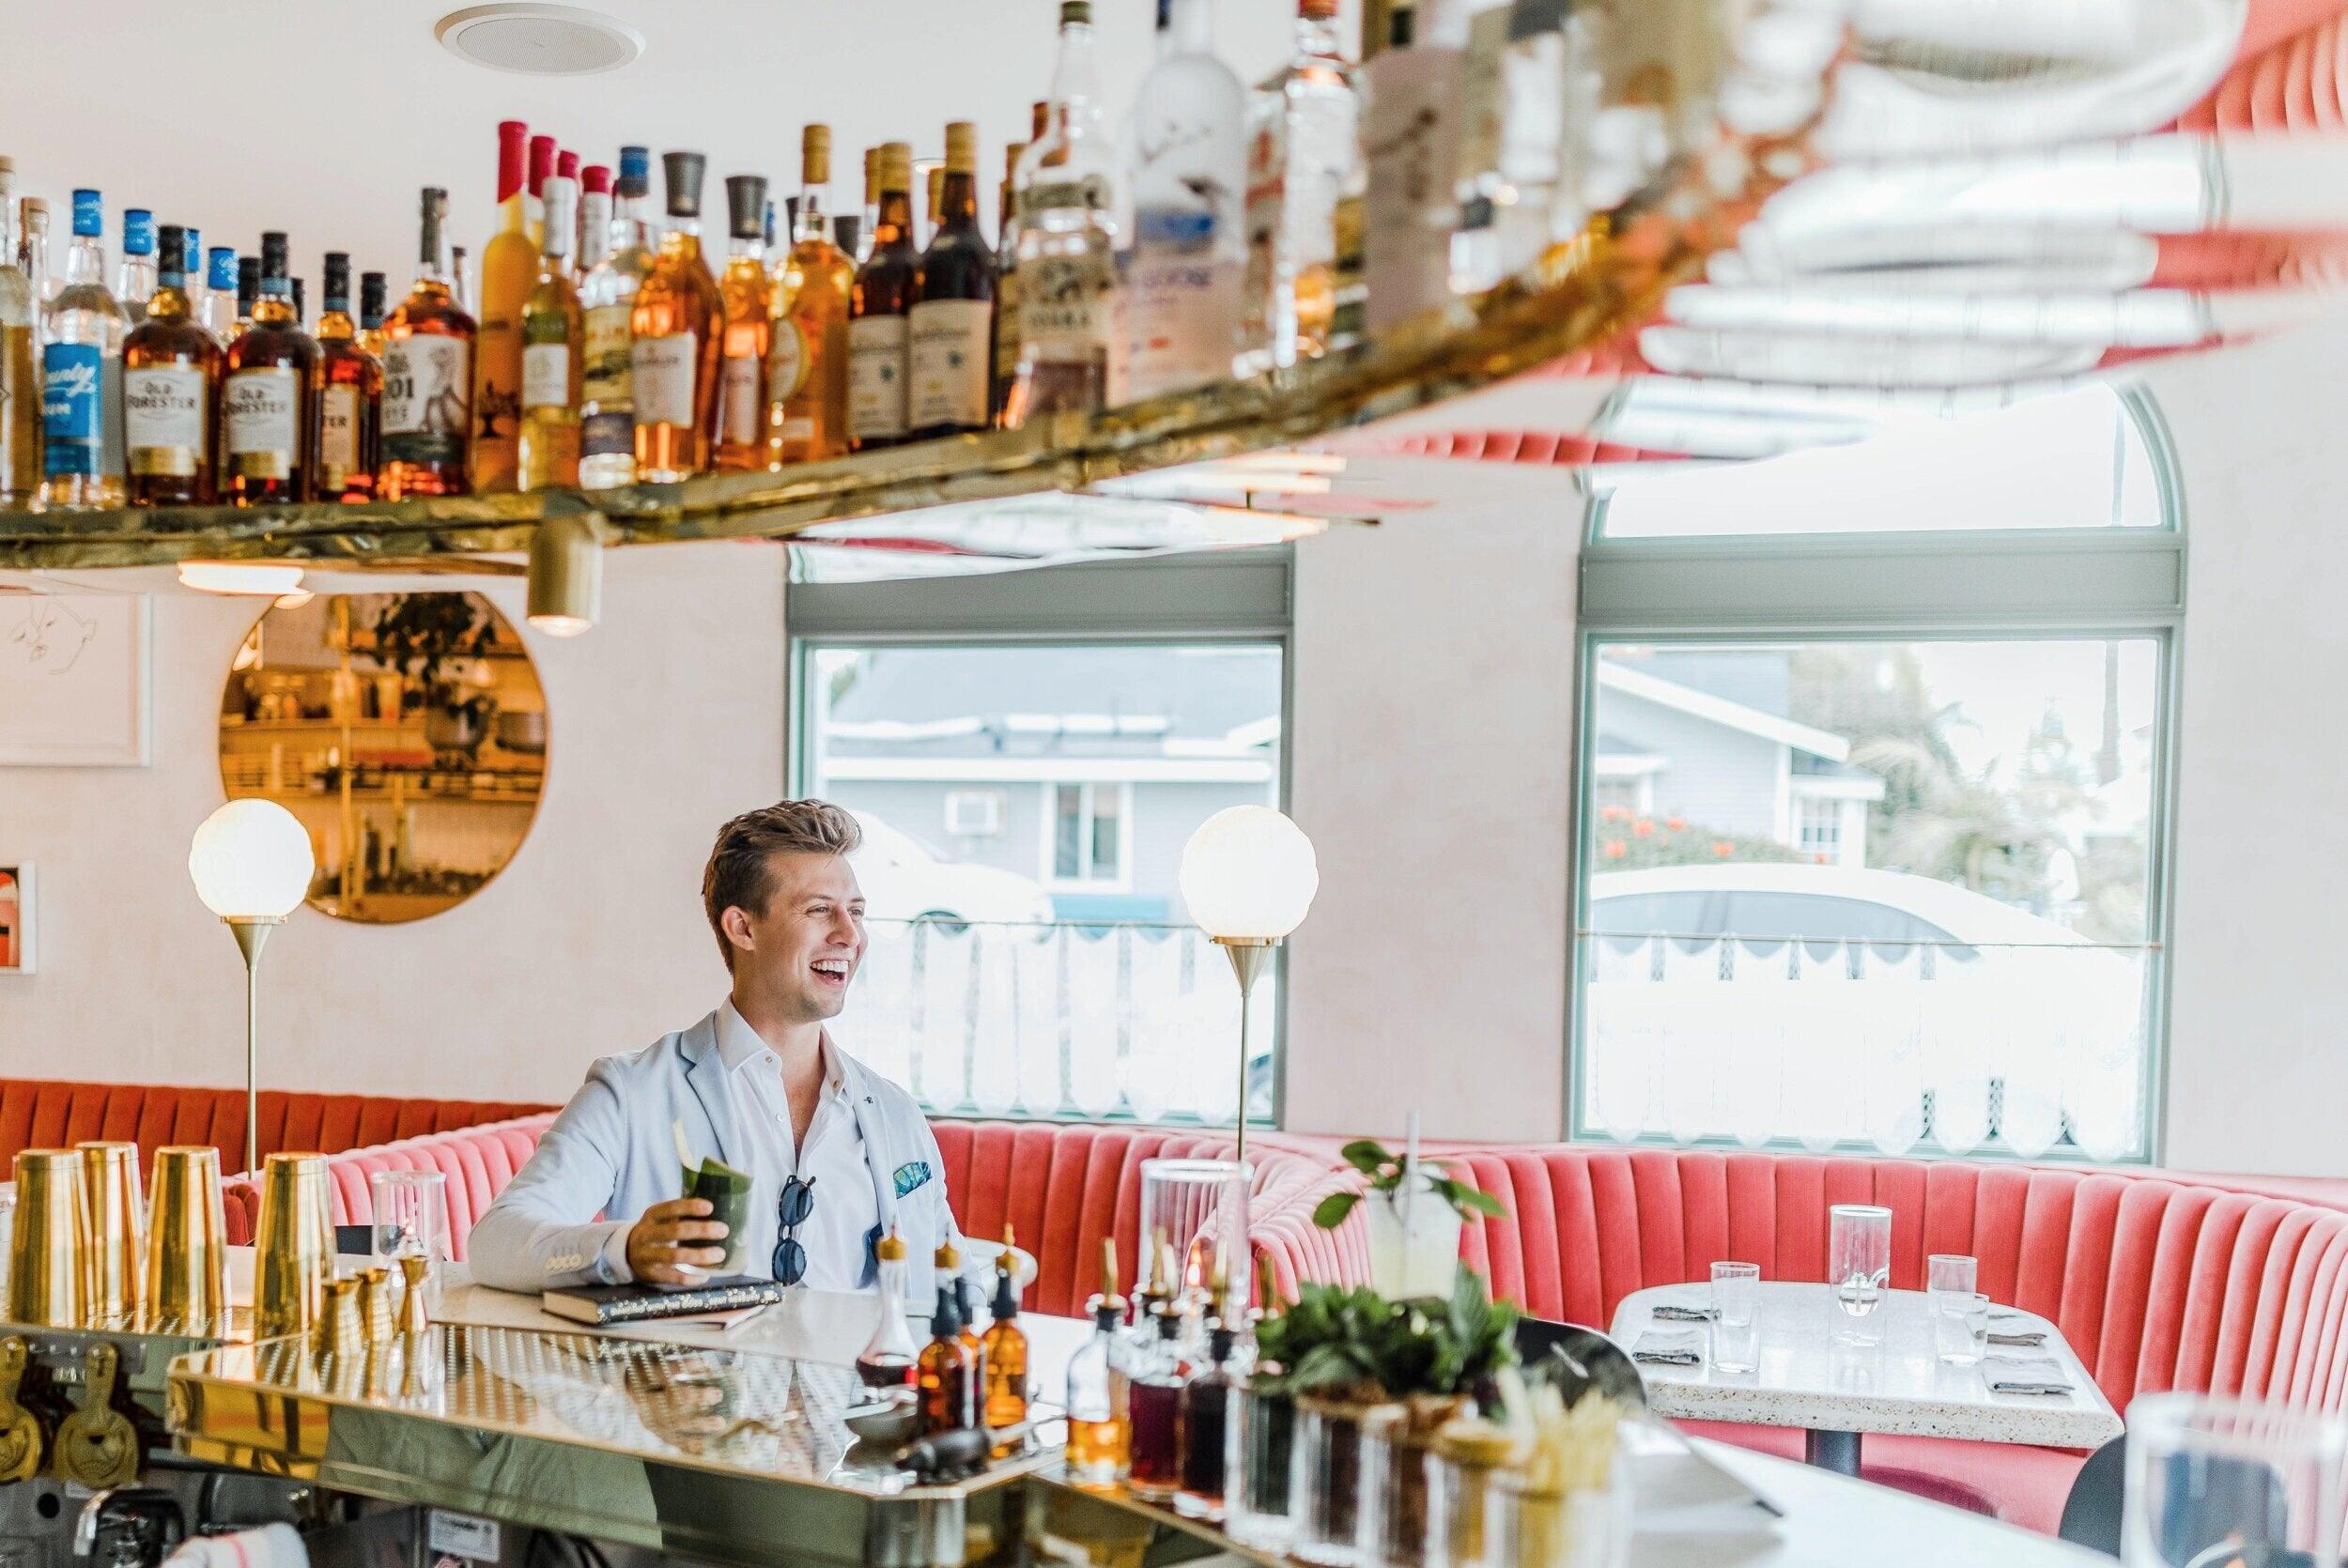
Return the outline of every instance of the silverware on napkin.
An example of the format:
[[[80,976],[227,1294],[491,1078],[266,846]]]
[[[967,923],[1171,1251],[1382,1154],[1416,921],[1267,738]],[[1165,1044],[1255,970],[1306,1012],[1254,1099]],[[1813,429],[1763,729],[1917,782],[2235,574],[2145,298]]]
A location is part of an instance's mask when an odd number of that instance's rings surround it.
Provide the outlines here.
[[[1664,1303],[1652,1308],[1651,1317],[1657,1321],[1680,1322],[1712,1322],[1717,1316],[1716,1308],[1699,1307]]]
[[[1700,1353],[1691,1350],[1633,1350],[1630,1358],[1638,1363],[1693,1366],[1702,1364],[1704,1359]]]
[[[1991,1380],[1988,1385],[1991,1392],[2022,1395],[2055,1396],[2068,1395],[2074,1391],[2073,1386],[2066,1382],[2040,1382],[2003,1380]]]

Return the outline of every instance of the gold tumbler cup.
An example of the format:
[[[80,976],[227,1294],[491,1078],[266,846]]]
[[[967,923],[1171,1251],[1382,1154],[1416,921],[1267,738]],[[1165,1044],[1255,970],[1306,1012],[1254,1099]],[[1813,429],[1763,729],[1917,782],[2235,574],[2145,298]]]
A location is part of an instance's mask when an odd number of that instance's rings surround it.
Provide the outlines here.
[[[88,1314],[89,1221],[82,1196],[83,1158],[77,1150],[26,1149],[14,1156],[17,1206],[11,1240],[8,1284],[8,1319],[19,1325],[68,1328],[85,1327]]]
[[[156,1151],[148,1235],[145,1261],[144,1294],[147,1321],[155,1330],[204,1336],[219,1331],[228,1309],[227,1257],[219,1151],[210,1145],[170,1145]]]
[[[144,1202],[140,1187],[137,1145],[129,1142],[85,1141],[75,1145],[83,1160],[83,1202],[89,1219],[88,1310],[92,1322],[131,1327],[137,1319],[140,1300]]]
[[[274,1153],[265,1157],[255,1243],[255,1331],[257,1340],[310,1332],[320,1322],[326,1286],[332,1277],[333,1251],[326,1156],[314,1153]]]

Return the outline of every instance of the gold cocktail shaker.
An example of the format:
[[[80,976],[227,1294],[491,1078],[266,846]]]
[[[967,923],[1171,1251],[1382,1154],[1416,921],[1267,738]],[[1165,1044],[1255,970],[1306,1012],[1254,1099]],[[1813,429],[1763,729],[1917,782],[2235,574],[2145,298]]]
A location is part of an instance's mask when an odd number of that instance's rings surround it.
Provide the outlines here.
[[[217,1332],[228,1308],[225,1231],[218,1149],[209,1145],[168,1145],[156,1150],[150,1220],[145,1262],[144,1295],[147,1322],[158,1330],[201,1335]]]
[[[26,1149],[16,1154],[13,1166],[17,1204],[9,1252],[7,1308],[8,1320],[23,1325],[72,1328],[85,1326],[88,1315],[88,1260],[91,1250],[87,1214],[82,1195],[83,1158],[77,1150]]]
[[[333,1250],[326,1156],[315,1153],[274,1153],[265,1157],[255,1243],[255,1338],[265,1339],[310,1332],[320,1321],[326,1287],[332,1276]]]
[[[91,1322],[131,1327],[138,1317],[143,1260],[142,1235],[145,1208],[140,1184],[137,1145],[129,1142],[84,1141],[75,1145],[83,1160],[83,1203],[88,1218],[88,1314]]]

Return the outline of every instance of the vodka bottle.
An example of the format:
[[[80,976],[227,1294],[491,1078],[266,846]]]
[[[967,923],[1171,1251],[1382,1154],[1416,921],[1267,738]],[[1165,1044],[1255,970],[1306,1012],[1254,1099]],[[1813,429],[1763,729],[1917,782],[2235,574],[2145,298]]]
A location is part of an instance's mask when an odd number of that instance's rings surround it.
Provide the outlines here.
[[[72,244],[62,286],[44,313],[42,370],[45,461],[44,503],[51,508],[102,508],[121,505],[124,498],[124,451],[120,388],[121,350],[128,325],[123,309],[104,285],[103,198],[96,189],[72,192]]]
[[[0,157],[0,507],[29,507],[39,497],[42,475],[41,393],[39,368],[39,302],[30,278],[19,264],[14,233],[13,169],[9,161]]]
[[[637,293],[652,263],[651,236],[645,210],[649,192],[650,152],[641,146],[623,146],[615,202],[598,259],[588,272],[579,290],[584,322],[580,484],[587,489],[608,488],[633,484],[636,474],[631,388],[631,314]]]
[[[1179,392],[1228,377],[1239,345],[1246,260],[1244,212],[1246,186],[1248,101],[1239,79],[1213,54],[1213,0],[1159,0],[1161,57],[1141,84],[1134,118],[1134,235],[1126,300],[1128,394],[1138,399]]]
[[[1363,142],[1368,159],[1366,215],[1367,327],[1376,332],[1449,302],[1451,234],[1457,220],[1456,183],[1465,31],[1456,11],[1425,0],[1428,33],[1420,35],[1418,7],[1400,5],[1392,12],[1392,46],[1366,64],[1367,107]]]
[[[234,334],[238,319],[239,266],[237,254],[231,247],[213,247],[209,252],[207,286],[200,318],[209,331],[224,345]]]
[[[115,296],[132,324],[144,318],[147,302],[157,287],[158,272],[155,257],[156,229],[151,211],[142,208],[128,208],[123,215],[123,256],[116,276]]]
[[[1360,200],[1363,173],[1359,146],[1361,109],[1359,91],[1337,38],[1337,0],[1300,0],[1293,52],[1288,66],[1265,84],[1259,94],[1250,143],[1246,224],[1248,254],[1245,340],[1254,368],[1319,356],[1333,346],[1338,282],[1338,216],[1342,203]]]
[[[1111,158],[1103,131],[1089,0],[1062,0],[1058,53],[1050,97],[1050,129],[1022,155],[1018,176],[1021,362],[1003,412],[1003,424],[1014,428],[1042,414],[1095,411],[1119,400],[1123,377]]]

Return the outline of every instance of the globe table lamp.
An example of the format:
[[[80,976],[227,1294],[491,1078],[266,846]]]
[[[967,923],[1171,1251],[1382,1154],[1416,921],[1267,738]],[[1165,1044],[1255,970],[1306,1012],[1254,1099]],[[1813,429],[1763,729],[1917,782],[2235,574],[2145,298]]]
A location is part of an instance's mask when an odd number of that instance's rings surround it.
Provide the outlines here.
[[[257,1109],[257,961],[269,932],[305,899],[316,865],[308,834],[292,813],[274,802],[256,799],[228,801],[195,830],[189,858],[190,873],[202,902],[229,927],[246,963],[246,1166],[258,1170]]]
[[[1253,987],[1274,946],[1302,924],[1319,886],[1317,862],[1310,839],[1284,814],[1268,807],[1242,806],[1221,810],[1202,823],[1184,846],[1178,883],[1193,921],[1225,950],[1232,965],[1241,992],[1239,1103],[1236,1158],[1244,1160],[1247,1115],[1250,1008]]]

